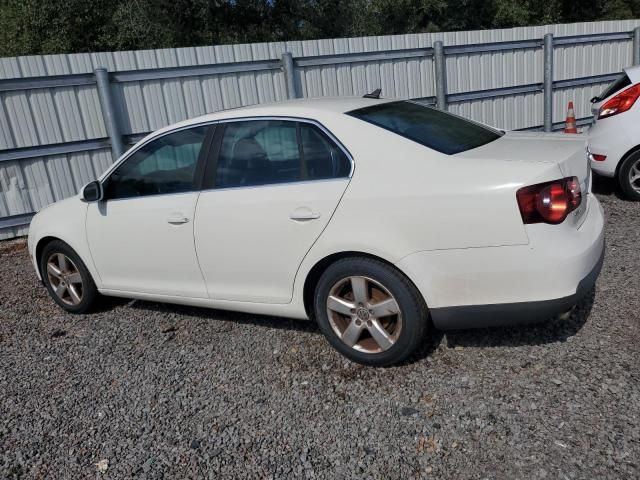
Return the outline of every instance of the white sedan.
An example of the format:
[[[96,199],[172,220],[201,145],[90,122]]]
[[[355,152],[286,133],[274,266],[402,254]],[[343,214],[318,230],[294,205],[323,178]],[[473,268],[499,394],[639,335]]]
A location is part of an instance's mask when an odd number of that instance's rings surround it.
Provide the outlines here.
[[[386,365],[402,361],[422,342],[430,322],[440,329],[476,327],[541,320],[570,309],[594,284],[604,258],[603,213],[599,202],[590,192],[590,173],[583,142],[570,136],[504,132],[416,103],[365,98],[301,100],[225,111],[176,124],[149,135],[120,158],[100,179],[85,186],[80,194],[43,209],[30,223],[29,250],[37,273],[56,302],[69,312],[87,312],[100,294],[296,318],[313,318],[334,348],[352,360],[371,365]]]
[[[588,146],[592,169],[598,174],[616,179],[626,197],[632,200],[640,201],[640,102],[637,101],[640,96],[640,66],[636,66],[625,69],[622,75],[615,81],[601,94],[592,99],[592,112],[594,116],[594,122],[589,130]]]

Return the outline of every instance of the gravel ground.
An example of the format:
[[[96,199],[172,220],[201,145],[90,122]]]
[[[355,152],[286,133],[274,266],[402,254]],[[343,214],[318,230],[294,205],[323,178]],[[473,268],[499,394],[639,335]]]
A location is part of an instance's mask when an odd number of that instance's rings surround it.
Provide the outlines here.
[[[610,182],[600,181],[596,186],[607,215],[608,252],[596,289],[569,318],[528,327],[436,334],[416,357],[398,368],[371,369],[348,362],[331,349],[312,323],[135,301],[110,301],[101,312],[85,316],[71,316],[56,307],[36,280],[22,241],[0,243],[0,307],[0,478],[402,478],[472,478],[627,479],[640,477],[640,249],[640,205],[619,200]]]

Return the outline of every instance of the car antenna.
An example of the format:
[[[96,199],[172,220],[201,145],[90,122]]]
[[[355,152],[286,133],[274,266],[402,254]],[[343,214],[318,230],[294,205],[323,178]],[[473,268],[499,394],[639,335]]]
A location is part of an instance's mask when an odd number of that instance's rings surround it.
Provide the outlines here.
[[[378,88],[373,91],[373,92],[365,94],[363,97],[364,98],[380,99],[381,92],[381,88]]]

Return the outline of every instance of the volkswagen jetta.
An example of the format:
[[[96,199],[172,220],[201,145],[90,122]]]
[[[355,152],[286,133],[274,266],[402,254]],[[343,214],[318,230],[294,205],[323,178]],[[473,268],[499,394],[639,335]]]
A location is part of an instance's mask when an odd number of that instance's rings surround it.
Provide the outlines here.
[[[302,100],[223,111],[163,128],[141,140],[96,181],[87,184],[78,196],[51,205],[33,217],[28,246],[36,271],[54,300],[68,312],[87,312],[100,294],[315,320],[332,345],[351,360],[372,365],[387,365],[401,361],[421,343],[430,323],[441,329],[488,326],[541,320],[569,310],[594,283],[603,260],[603,209],[590,191],[590,171],[583,142],[568,136],[500,131],[418,103],[367,98]]]

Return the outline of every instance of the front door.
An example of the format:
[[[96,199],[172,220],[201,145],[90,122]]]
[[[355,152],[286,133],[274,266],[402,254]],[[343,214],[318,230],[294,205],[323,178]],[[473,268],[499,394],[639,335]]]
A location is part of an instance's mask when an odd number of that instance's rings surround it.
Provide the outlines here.
[[[212,299],[268,303],[287,303],[291,300],[295,274],[304,257],[330,220],[348,184],[351,170],[351,161],[345,152],[317,125],[303,121],[283,120],[231,121],[221,125],[216,135],[219,153],[208,166],[204,188],[198,201],[195,223],[196,249],[209,294]]]
[[[199,126],[169,133],[142,146],[113,171],[103,183],[104,200],[89,205],[86,226],[91,254],[105,289],[163,295],[207,298],[206,289],[195,253],[193,231],[195,209],[198,197],[196,186],[197,164],[210,126]]]

